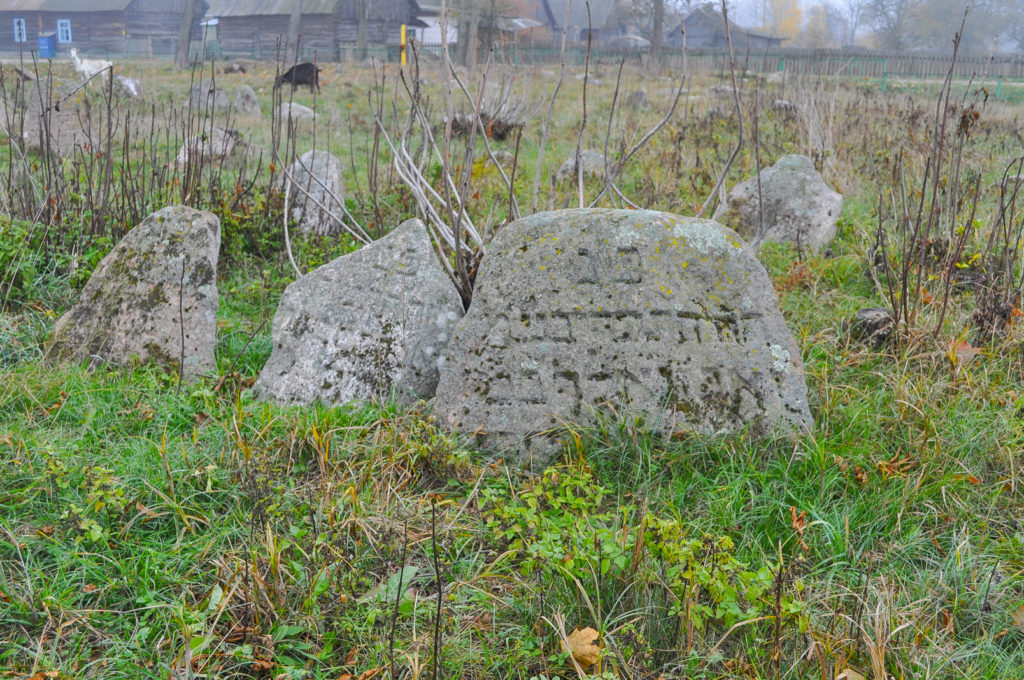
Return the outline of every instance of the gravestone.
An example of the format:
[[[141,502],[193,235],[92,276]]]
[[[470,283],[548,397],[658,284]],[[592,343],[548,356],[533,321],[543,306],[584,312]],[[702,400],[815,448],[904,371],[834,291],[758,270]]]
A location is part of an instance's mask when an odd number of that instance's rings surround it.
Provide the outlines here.
[[[843,206],[843,197],[827,186],[810,158],[800,155],[789,155],[782,158],[772,166],[761,171],[760,187],[756,176],[737,185],[729,192],[727,202],[720,206],[713,217],[758,244],[762,241],[791,242],[799,247],[817,252],[829,244],[837,233],[837,222]],[[763,234],[758,238],[758,231],[763,228]]]
[[[84,289],[79,300],[56,324],[50,347],[51,353],[80,360],[94,358],[122,365],[138,360],[158,363],[176,371],[180,365],[184,377],[193,377],[216,369],[214,354],[218,302],[216,271],[221,234],[219,219],[211,213],[182,206],[171,206],[151,214],[127,234],[99,264]]]
[[[213,129],[208,133],[190,137],[180,149],[175,161],[178,166],[183,166],[189,163],[201,163],[220,162],[226,159],[231,155],[238,144],[240,137],[238,130],[218,127]]]
[[[392,389],[405,401],[432,397],[454,324],[462,316],[462,300],[438,262],[424,224],[416,219],[405,222],[384,238],[322,266],[286,287],[273,321],[273,351],[253,388],[258,396],[280,402],[307,404],[318,400],[328,404],[387,397]]]
[[[278,107],[276,111],[277,118],[286,121],[302,122],[319,120],[319,116],[309,107],[293,102],[282,102]]]
[[[669,434],[681,431],[712,433],[749,429],[762,433],[777,427],[801,429],[811,425],[799,349],[785,324],[768,274],[735,233],[714,222],[649,211],[579,209],[534,214],[499,230],[482,261],[469,311],[456,328],[447,360],[442,368],[434,407],[440,421],[464,434],[473,434],[479,447],[506,452],[517,464],[545,465],[562,445],[560,430],[568,422],[592,423],[596,411],[609,406],[622,419],[641,416],[648,426]]]
[[[248,85],[243,84],[236,88],[234,94],[234,107],[236,111],[243,115],[260,116],[261,114],[258,98],[254,90]]]
[[[203,79],[199,84],[191,85],[188,106],[195,110],[203,110],[207,109],[218,110],[225,110],[231,107],[231,99],[227,92],[215,86],[212,80]]]
[[[583,170],[584,179],[593,177],[604,178],[606,171],[604,155],[600,152],[583,149],[580,154],[580,164]],[[578,176],[576,155],[574,150],[571,155],[567,158],[555,173],[555,181],[560,182],[568,180],[576,180]]]
[[[302,155],[290,168],[290,173],[294,181],[289,188],[289,198],[292,206],[291,215],[299,224],[302,231],[319,235],[332,235],[340,232],[342,225],[340,219],[343,214],[343,206],[342,163],[337,157],[325,151],[315,151],[311,150]]]

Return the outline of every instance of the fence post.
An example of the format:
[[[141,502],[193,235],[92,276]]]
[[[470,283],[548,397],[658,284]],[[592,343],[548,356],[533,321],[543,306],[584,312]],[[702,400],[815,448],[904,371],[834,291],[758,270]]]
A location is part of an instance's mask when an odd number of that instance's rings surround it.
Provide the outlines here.
[[[1002,80],[1002,75],[1000,75],[997,80],[997,84],[995,96],[995,99],[998,100],[1001,98]]]
[[[779,60],[778,71],[783,72],[784,70],[784,57],[780,55]]]

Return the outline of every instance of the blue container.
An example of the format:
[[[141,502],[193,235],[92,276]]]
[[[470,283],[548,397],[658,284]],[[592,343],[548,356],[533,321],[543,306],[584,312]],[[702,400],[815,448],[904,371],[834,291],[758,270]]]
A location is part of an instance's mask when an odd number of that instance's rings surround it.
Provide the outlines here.
[[[55,32],[46,32],[38,34],[38,52],[40,58],[51,59],[56,56],[56,36]]]

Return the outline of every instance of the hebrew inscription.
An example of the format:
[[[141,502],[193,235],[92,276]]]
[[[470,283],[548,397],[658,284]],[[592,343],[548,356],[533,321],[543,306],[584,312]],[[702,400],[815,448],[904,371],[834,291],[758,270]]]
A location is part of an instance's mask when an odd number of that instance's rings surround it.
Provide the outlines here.
[[[712,222],[647,211],[571,210],[536,214],[505,227],[494,240],[482,264],[470,310],[456,327],[451,351],[441,373],[434,409],[449,426],[478,437],[478,444],[509,453],[524,464],[543,465],[559,450],[565,424],[591,422],[602,410],[616,417],[640,418],[663,431],[718,432],[745,428],[802,427],[811,425],[798,349],[782,318],[768,275],[732,231]]]

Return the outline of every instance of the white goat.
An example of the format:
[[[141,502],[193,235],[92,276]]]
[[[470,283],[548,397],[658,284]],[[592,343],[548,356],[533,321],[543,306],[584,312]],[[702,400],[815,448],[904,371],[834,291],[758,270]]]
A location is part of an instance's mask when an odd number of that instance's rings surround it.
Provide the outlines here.
[[[111,61],[99,59],[84,59],[79,57],[77,48],[71,47],[70,52],[74,64],[74,68],[82,75],[84,81],[88,81],[89,79],[107,69],[112,69],[113,65]]]

